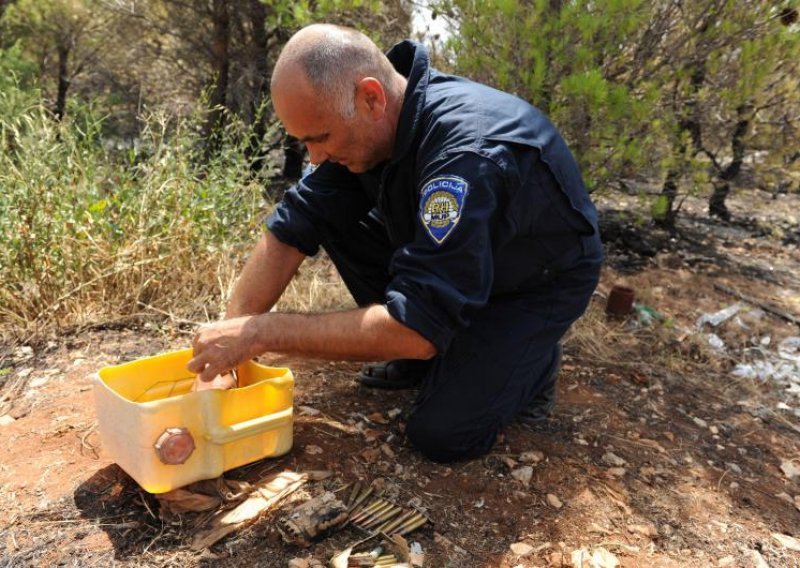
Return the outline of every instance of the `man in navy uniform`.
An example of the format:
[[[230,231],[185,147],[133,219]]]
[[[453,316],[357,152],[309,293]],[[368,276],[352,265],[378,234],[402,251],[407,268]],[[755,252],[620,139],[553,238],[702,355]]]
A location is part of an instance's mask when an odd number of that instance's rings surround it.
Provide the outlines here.
[[[586,308],[599,277],[602,253],[595,210],[582,182],[578,166],[557,130],[541,112],[514,96],[431,68],[425,47],[410,41],[401,42],[384,55],[370,39],[353,29],[314,24],[294,34],[281,53],[271,80],[274,108],[288,134],[304,143],[316,168],[287,193],[270,218],[237,283],[224,320],[198,330],[189,369],[199,373],[198,388],[214,387],[226,371],[259,354],[273,352],[335,360],[386,361],[390,363],[365,367],[359,379],[367,386],[401,388],[419,384],[419,394],[408,415],[406,436],[429,459],[447,461],[478,456],[490,450],[499,432],[518,416],[543,419],[552,407],[562,336]],[[270,312],[303,260],[321,247],[328,253],[359,307],[348,311],[307,315]]]

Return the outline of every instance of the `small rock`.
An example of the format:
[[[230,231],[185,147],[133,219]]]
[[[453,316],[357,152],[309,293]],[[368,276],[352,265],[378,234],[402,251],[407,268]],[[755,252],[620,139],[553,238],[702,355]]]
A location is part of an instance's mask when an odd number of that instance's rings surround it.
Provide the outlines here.
[[[385,443],[381,445],[381,450],[389,459],[395,458],[395,453],[388,444]]]
[[[7,414],[6,415],[0,416],[0,426],[4,426],[12,423],[15,422],[15,418]]]
[[[323,451],[321,447],[314,445],[306,445],[304,449],[304,451],[310,455],[317,455],[323,453]]]
[[[387,412],[387,416],[391,419],[393,419],[400,415],[403,411],[399,408],[393,408]]]
[[[756,550],[752,550],[752,554],[754,563],[754,568],[770,568],[768,563],[764,559],[762,555]]]
[[[513,470],[517,466],[517,462],[513,459],[507,456],[500,457],[502,462],[509,470]]]
[[[616,467],[614,468],[610,468],[607,472],[610,476],[617,477],[624,477],[626,474],[626,469],[621,467]]]
[[[715,435],[719,433],[719,430],[717,426],[712,425],[712,426],[709,427],[710,432]]]
[[[780,467],[783,472],[785,476],[791,480],[794,480],[800,477],[800,469],[790,460],[782,462]]]
[[[49,379],[45,377],[39,377],[30,381],[29,384],[30,388],[37,388],[44,385],[45,384],[49,381]]]
[[[298,416],[310,416],[312,417],[320,414],[319,410],[309,406],[302,405],[297,407],[299,411]]]
[[[546,499],[549,505],[556,509],[559,509],[563,507],[563,503],[561,501],[556,495],[552,494],[547,494]]]
[[[668,431],[663,433],[664,437],[668,439],[670,442],[674,442],[674,434],[671,432]]]
[[[360,453],[361,457],[368,463],[375,463],[380,456],[380,450],[377,448],[369,448],[364,450]]]
[[[578,437],[573,440],[573,443],[578,444],[576,445],[588,446],[589,444],[585,439],[581,438]]]
[[[732,556],[727,556],[718,560],[718,562],[717,566],[721,568],[722,568],[733,565],[736,559]]]
[[[520,454],[519,459],[520,463],[538,463],[544,460],[544,453],[540,451],[530,451]]]
[[[594,549],[592,556],[592,565],[598,568],[615,568],[621,564],[619,560],[613,553],[602,547]]]
[[[782,492],[774,495],[776,497],[782,500],[791,505],[795,505],[793,498],[788,494],[784,492]]]
[[[374,412],[367,416],[367,419],[374,423],[383,424],[388,424],[389,420],[385,417],[379,412]]]
[[[732,490],[736,490],[741,486],[736,482],[732,482],[729,484],[729,488]]]
[[[626,465],[626,461],[612,452],[607,452],[602,458],[604,462],[608,464],[616,467],[620,467]]]
[[[742,471],[740,467],[735,463],[730,462],[726,462],[725,465],[727,470],[728,470],[738,475],[742,475]]]
[[[579,568],[583,568],[588,562],[591,558],[591,554],[587,550],[582,548],[574,550],[570,553],[569,563],[564,562],[563,564],[559,564],[558,566],[563,566],[565,565]]]
[[[772,536],[775,540],[779,542],[783,547],[793,551],[800,552],[800,541],[797,539],[788,535],[777,533],[773,533]]]
[[[289,560],[288,564],[288,568],[309,568],[309,563],[308,559],[304,558],[294,558]]]
[[[695,417],[694,416],[693,421],[697,426],[698,426],[702,428],[707,428],[708,426],[707,422],[705,420]]]
[[[512,477],[513,477],[527,486],[529,484],[532,477],[533,469],[531,466],[524,466],[511,472]]]
[[[28,358],[32,357],[34,353],[33,348],[27,345],[22,345],[15,350],[15,355],[19,358]]]
[[[534,547],[526,543],[521,542],[517,542],[510,545],[511,551],[516,555],[522,557],[529,555],[534,549]]]
[[[638,534],[647,537],[654,537],[658,535],[658,531],[654,524],[632,524],[627,526],[627,530],[633,534]]]

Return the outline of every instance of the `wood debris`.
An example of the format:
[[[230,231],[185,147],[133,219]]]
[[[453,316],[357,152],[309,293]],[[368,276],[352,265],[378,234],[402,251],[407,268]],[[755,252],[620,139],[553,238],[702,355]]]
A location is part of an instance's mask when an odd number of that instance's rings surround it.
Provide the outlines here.
[[[281,501],[304,485],[313,476],[307,473],[299,473],[287,471],[273,475],[254,485],[253,490],[246,500],[233,509],[219,513],[212,518],[207,527],[196,534],[191,546],[193,550],[199,551],[212,545],[227,535],[253,522],[264,512],[277,506]]]
[[[780,543],[783,547],[793,551],[800,552],[800,540],[788,535],[777,533],[773,533],[772,536],[776,541]]]
[[[278,522],[277,528],[286,543],[306,547],[311,545],[312,540],[344,523],[348,516],[346,506],[331,492],[326,492],[307,501],[294,509]]]
[[[156,495],[161,507],[160,515],[211,511],[226,505],[230,507],[244,500],[252,489],[249,483],[241,481],[229,480],[220,477],[216,479],[196,482],[182,488]]]

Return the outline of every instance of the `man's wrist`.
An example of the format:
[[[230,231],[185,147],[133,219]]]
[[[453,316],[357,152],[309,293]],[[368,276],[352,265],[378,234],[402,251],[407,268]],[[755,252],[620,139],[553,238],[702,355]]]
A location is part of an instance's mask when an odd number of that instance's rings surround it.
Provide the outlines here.
[[[248,359],[251,359],[269,350],[268,340],[269,334],[269,319],[268,314],[257,314],[259,315],[245,316],[248,319],[242,324],[246,328],[251,328],[248,330],[247,343],[251,347],[248,351]]]

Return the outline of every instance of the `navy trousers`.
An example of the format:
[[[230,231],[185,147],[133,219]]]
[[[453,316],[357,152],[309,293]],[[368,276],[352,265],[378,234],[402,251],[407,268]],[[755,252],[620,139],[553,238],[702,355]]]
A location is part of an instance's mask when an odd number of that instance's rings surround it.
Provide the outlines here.
[[[555,363],[557,344],[574,321],[583,314],[599,279],[602,251],[599,236],[576,238],[580,253],[570,266],[546,273],[525,291],[491,298],[488,304],[477,313],[468,326],[458,332],[447,350],[434,358],[408,418],[406,436],[429,459],[443,462],[476,457],[489,451],[500,433],[541,390],[545,379]],[[384,293],[389,281],[388,266],[394,250],[389,243],[381,220],[373,213],[349,234],[323,245],[359,306],[385,302]]]

